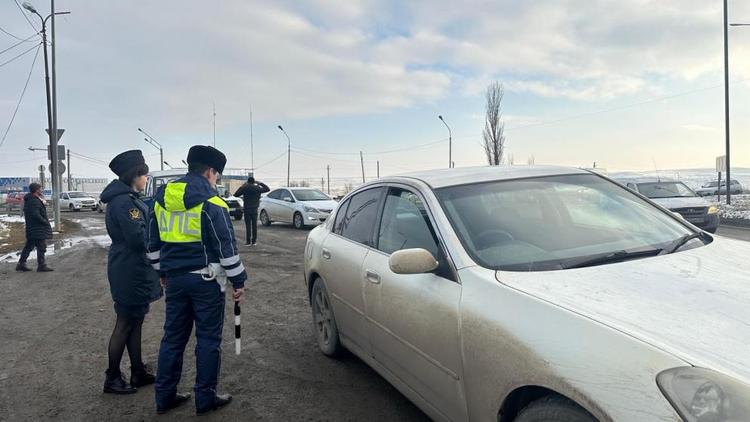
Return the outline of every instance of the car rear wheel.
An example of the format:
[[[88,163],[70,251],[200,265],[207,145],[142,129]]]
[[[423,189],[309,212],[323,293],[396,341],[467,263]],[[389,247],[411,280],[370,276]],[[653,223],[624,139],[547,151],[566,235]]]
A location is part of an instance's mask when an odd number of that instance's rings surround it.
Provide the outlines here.
[[[267,227],[271,225],[272,222],[267,214],[268,213],[264,210],[262,210],[260,214],[260,220],[262,225]]]
[[[304,228],[304,221],[303,217],[301,213],[297,212],[296,214],[295,212],[293,219],[293,223],[295,228],[300,229]]]
[[[520,411],[514,422],[597,422],[597,419],[577,404],[563,397],[557,396],[548,396],[532,402]]]
[[[340,355],[342,351],[337,327],[328,294],[322,279],[316,279],[313,286],[311,300],[313,318],[318,345],[322,353],[330,357],[335,357]]]

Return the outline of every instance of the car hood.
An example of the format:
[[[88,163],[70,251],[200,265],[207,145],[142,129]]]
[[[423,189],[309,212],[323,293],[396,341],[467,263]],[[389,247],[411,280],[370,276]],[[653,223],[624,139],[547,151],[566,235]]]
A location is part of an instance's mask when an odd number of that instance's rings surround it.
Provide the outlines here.
[[[542,272],[496,272],[496,278],[503,284],[609,326],[661,349],[693,365],[711,368],[750,383],[750,354],[747,349],[750,336],[750,259],[750,243],[718,237],[709,245],[672,254],[612,264],[576,269]]]
[[[338,203],[332,200],[325,201],[299,201],[301,204],[321,210],[332,210],[336,207]]]
[[[678,198],[656,198],[650,199],[654,202],[664,207],[669,209],[688,208],[694,208],[709,207],[711,204],[706,200],[702,198],[698,197],[680,197]]]

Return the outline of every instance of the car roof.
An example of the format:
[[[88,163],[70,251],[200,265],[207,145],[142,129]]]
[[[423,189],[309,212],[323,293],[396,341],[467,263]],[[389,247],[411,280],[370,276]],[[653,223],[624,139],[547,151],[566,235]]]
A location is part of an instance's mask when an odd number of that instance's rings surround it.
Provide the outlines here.
[[[435,189],[440,188],[465,184],[507,180],[536,177],[578,174],[592,174],[589,171],[577,168],[558,166],[543,166],[539,165],[525,166],[482,166],[432,170],[408,173],[381,179],[378,181],[397,181],[401,179],[414,179],[422,181]]]
[[[682,183],[681,181],[669,178],[663,177],[626,177],[622,178],[616,178],[615,180],[621,183],[633,183],[637,184],[642,183],[660,183],[662,182],[667,183],[671,183],[678,182]]]
[[[178,176],[182,176],[186,175],[188,171],[187,168],[174,168],[174,169],[154,171],[149,172],[150,177]]]

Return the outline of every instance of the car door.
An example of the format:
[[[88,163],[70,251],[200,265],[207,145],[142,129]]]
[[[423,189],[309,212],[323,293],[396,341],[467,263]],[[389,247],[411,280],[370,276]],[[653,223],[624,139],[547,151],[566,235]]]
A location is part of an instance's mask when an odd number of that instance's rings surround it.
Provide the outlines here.
[[[422,197],[413,188],[389,187],[385,197],[381,220],[376,230],[376,249],[367,254],[364,264],[366,314],[368,334],[373,358],[402,380],[449,420],[465,420],[467,416],[461,378],[462,371],[459,338],[459,306],[461,287],[441,245]],[[411,275],[394,274],[389,267],[389,255],[397,250],[422,247],[432,253],[439,263],[438,269],[431,273]]]
[[[296,209],[296,201],[293,196],[291,192],[287,189],[281,189],[280,198],[278,202],[278,206],[279,220],[288,223],[293,223],[293,216]]]
[[[334,314],[341,335],[346,345],[356,353],[363,355],[369,354],[369,345],[365,320],[365,305],[363,293],[364,276],[362,265],[373,244],[373,235],[383,189],[377,187],[358,192],[342,203],[337,213],[332,231],[325,239],[321,248],[322,257],[321,274],[324,279],[332,301]]]
[[[65,208],[69,207],[69,201],[68,197],[66,193],[61,193],[60,196],[61,201],[60,202],[60,206],[61,208]]]
[[[263,208],[266,212],[270,219],[278,221],[277,214],[277,201],[280,197],[281,189],[277,189],[270,192],[263,198],[261,200],[263,203]]]

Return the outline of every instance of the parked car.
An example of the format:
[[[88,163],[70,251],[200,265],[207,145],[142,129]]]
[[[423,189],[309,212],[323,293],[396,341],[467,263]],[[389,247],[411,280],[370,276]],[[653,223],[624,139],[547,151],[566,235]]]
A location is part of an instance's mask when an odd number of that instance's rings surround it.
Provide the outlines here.
[[[310,231],[304,252],[305,274],[318,346],[329,357],[348,349],[376,370],[435,421],[544,421],[741,421],[750,416],[750,355],[747,350],[750,292],[748,288],[750,243],[709,235],[665,209],[601,175],[579,169],[530,166],[449,169],[385,178],[362,186],[346,197],[326,223]]]
[[[101,200],[101,196],[98,197],[97,205],[97,209],[99,213],[103,213],[106,212],[107,204]]]
[[[689,222],[711,233],[715,233],[720,223],[718,208],[700,196],[682,182],[664,178],[644,178],[619,179],[618,182],[639,193],[649,198],[658,204],[670,210],[679,214]]]
[[[264,226],[269,226],[274,222],[290,223],[299,229],[309,226],[316,226],[326,221],[337,202],[318,189],[301,187],[283,187],[274,190],[261,197],[259,208],[259,219]]]
[[[705,184],[700,188],[696,190],[696,193],[701,196],[719,195],[719,185],[718,181],[712,181]],[[738,180],[732,180],[730,184],[730,193],[734,195],[735,194],[742,194],[745,190]],[[721,184],[720,194],[725,195],[727,191],[726,188],[726,181],[722,179]]]
[[[221,198],[226,202],[229,207],[229,212],[232,217],[236,220],[242,220],[244,211],[244,203],[242,199],[237,197],[233,196],[230,190],[224,186],[220,184],[217,188]]]
[[[85,192],[73,191],[69,192],[64,192],[60,193],[60,209],[67,209],[71,211],[80,211],[83,209],[89,209],[93,211],[97,210],[97,200]]]
[[[182,168],[176,168],[176,169],[153,171],[149,173],[146,187],[144,192],[142,192],[144,202],[149,206],[153,206],[153,199],[158,189],[170,182],[179,179],[186,175],[188,169]],[[226,202],[230,209],[230,214],[237,220],[241,220],[243,215],[243,203],[241,199],[231,196],[223,185],[217,185],[217,192],[222,199]]]

